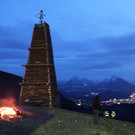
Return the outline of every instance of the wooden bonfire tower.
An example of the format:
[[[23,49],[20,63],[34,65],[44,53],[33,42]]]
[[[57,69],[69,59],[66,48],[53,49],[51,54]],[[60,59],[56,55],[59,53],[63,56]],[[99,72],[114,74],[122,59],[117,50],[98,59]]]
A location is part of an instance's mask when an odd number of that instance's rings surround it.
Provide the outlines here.
[[[26,65],[21,65],[24,66],[25,66],[25,71],[23,80],[21,84],[20,101],[21,103],[32,102],[32,103],[35,102],[39,103],[43,106],[51,107],[59,107],[60,103],[59,99],[59,95],[57,85],[57,83],[55,71],[52,46],[50,33],[49,26],[48,24],[44,22],[45,23],[39,24],[35,24],[33,35],[30,48],[29,49],[29,55],[28,60]]]

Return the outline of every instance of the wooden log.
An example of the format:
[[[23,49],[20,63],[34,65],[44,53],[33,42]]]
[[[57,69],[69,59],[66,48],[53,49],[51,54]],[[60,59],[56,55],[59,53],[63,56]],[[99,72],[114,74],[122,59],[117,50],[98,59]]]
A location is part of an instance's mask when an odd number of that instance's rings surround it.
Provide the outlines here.
[[[29,64],[25,65],[21,65],[26,67],[29,66],[54,66],[54,64]]]
[[[28,50],[47,50],[47,48],[45,47],[31,47],[33,48],[28,48]]]
[[[45,82],[35,82],[31,83],[27,82],[18,83],[21,85],[36,85],[45,84],[49,85],[51,83]]]

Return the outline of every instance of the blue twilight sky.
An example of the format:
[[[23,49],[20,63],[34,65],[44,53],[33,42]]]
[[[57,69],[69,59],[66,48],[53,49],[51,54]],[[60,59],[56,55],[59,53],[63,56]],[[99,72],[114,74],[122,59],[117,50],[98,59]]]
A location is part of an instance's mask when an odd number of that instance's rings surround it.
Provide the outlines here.
[[[29,51],[27,50],[30,46],[34,24],[40,22],[35,16],[42,8],[46,16],[44,19],[50,26],[51,35],[52,39],[54,56],[56,72],[58,80],[67,80],[74,76],[85,77],[94,81],[100,81],[104,79],[113,75],[119,76],[129,81],[135,81],[135,0],[67,0],[0,0],[0,70],[23,76],[25,68],[20,66],[25,63],[26,65]]]

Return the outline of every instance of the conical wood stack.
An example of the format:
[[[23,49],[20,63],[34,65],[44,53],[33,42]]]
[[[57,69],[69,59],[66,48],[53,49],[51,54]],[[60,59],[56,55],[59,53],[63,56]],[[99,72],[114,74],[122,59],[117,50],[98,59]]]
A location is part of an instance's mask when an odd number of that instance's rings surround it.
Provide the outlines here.
[[[42,106],[48,106],[59,107],[60,103],[59,102],[59,96],[55,71],[52,46],[50,33],[49,26],[47,23],[42,23],[44,24],[35,24],[33,35],[30,48],[29,49],[29,55],[28,60],[26,65],[21,65],[24,66],[25,66],[25,71],[23,80],[21,84],[20,101],[21,103],[28,102],[37,102],[41,103]]]

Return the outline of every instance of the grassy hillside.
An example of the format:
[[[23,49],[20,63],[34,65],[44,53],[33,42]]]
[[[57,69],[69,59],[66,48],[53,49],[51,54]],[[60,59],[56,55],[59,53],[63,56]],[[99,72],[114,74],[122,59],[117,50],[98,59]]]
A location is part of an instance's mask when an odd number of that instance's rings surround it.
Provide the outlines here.
[[[96,135],[99,131],[100,135],[135,135],[135,124],[122,121],[108,119],[104,118],[100,118],[100,122],[98,126],[93,124],[93,115],[86,114],[60,109],[55,108],[27,107],[22,106],[21,108],[23,112],[27,113],[26,117],[21,118],[17,119],[12,119],[11,122],[0,120],[0,135]]]

